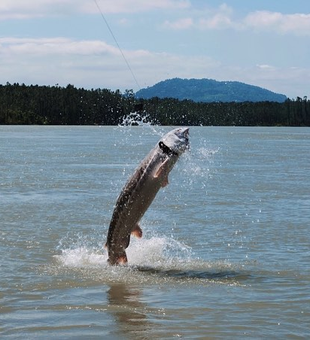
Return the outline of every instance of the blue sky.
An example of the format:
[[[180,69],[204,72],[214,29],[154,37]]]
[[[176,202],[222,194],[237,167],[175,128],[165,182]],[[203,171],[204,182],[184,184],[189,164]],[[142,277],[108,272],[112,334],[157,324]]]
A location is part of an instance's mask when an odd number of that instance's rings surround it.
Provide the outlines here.
[[[65,86],[70,83],[78,87],[90,88],[129,89],[137,90],[169,78],[206,78],[239,81],[263,87],[286,95],[291,98],[309,96],[310,74],[310,0],[233,0],[229,1],[209,0],[28,0],[0,0],[0,83],[15,82],[30,84]],[[97,2],[136,78],[136,82],[124,60],[96,5]]]

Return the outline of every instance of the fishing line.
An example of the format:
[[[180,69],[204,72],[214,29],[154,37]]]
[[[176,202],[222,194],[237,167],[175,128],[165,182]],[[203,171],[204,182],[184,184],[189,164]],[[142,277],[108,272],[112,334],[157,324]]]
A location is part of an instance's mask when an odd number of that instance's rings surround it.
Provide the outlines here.
[[[94,0],[99,12],[100,12],[101,16],[105,23],[109,31],[123,58],[138,88],[140,90],[141,88],[128,61],[123,52],[116,38],[103,13],[97,1],[98,0]]]

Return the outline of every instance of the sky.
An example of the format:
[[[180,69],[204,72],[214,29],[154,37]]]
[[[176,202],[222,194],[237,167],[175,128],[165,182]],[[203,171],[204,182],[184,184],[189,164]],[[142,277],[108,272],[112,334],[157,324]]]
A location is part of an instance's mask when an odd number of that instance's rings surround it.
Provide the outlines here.
[[[238,81],[265,88],[292,98],[310,96],[310,0],[229,0],[225,1],[211,0],[30,0],[0,0],[0,84],[17,83],[66,86],[70,84],[88,89],[105,88],[124,91],[128,88],[137,91],[169,78],[207,78],[222,81]]]

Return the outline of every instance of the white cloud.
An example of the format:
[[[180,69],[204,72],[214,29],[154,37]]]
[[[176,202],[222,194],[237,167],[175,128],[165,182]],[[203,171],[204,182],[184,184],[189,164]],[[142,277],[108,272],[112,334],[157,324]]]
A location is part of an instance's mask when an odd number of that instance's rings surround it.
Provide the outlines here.
[[[76,13],[85,13],[98,14],[97,3],[101,10],[104,14],[111,13],[131,13],[155,10],[158,9],[181,9],[188,8],[191,4],[188,0],[158,0],[154,1],[136,0],[96,0],[96,2],[94,0],[13,0],[1,0],[0,5],[0,20],[17,19],[25,19],[39,17],[63,15],[70,15]]]
[[[0,38],[0,83],[15,82],[30,84],[52,85],[58,83],[63,87],[70,83],[78,87],[94,88],[129,89],[139,90],[118,49],[102,41],[92,40],[94,41],[73,40],[65,38],[39,39]],[[235,80],[259,86],[294,97],[308,95],[305,91],[310,75],[310,68],[291,67],[281,68],[266,64],[254,65],[250,67],[224,65],[218,61],[205,56],[185,56],[166,53],[156,53],[146,50],[123,50],[125,55],[141,87],[152,85],[164,79],[176,77],[187,78],[210,78],[220,80]]]
[[[80,10],[86,0],[38,0],[26,0],[28,1],[20,0],[1,0],[0,5],[0,20],[17,19],[25,19],[39,17],[69,14]]]
[[[154,1],[138,0],[96,0],[101,9],[105,13],[121,13],[128,12],[126,13],[149,11],[159,9],[182,9],[190,7],[190,0],[158,0]]]
[[[182,30],[187,29],[193,26],[193,20],[190,18],[184,18],[177,20],[173,22],[167,21],[166,20],[163,26],[169,28],[173,29],[174,30]]]
[[[231,18],[227,15],[222,13],[218,13],[218,14],[206,19],[205,18],[199,19],[198,27],[201,29],[224,29],[232,27],[235,25]]]
[[[33,0],[0,0],[0,20],[19,19],[26,19],[40,17],[70,15],[80,13],[98,14],[97,2],[103,14],[116,13],[135,13],[152,11],[157,10],[169,10],[178,11],[181,16],[185,10],[187,16],[173,21],[167,20],[164,24],[165,28],[176,30],[182,30],[194,27],[203,30],[234,29],[240,30],[273,31],[277,33],[286,34],[291,33],[302,36],[310,36],[310,14],[297,13],[293,14],[284,14],[279,12],[261,11],[252,12],[243,17],[238,17],[236,11],[225,3],[216,8],[207,7],[197,10],[194,5],[190,0],[158,0],[154,1],[138,0]]]
[[[262,70],[273,70],[274,68],[274,66],[266,64],[258,64],[255,66]]]
[[[172,29],[186,29],[194,27],[203,30],[214,30],[225,29],[244,30],[265,31],[286,34],[293,34],[301,36],[310,36],[310,14],[294,13],[296,14],[283,14],[279,12],[261,11],[252,12],[243,17],[238,17],[236,12],[232,8],[225,4],[224,4],[214,9],[207,8],[197,11],[192,8],[188,11],[188,15],[186,19],[180,19],[173,22],[169,21],[165,22],[164,27]]]
[[[199,25],[197,25],[199,29],[208,29],[206,30],[213,29],[218,29],[237,28],[238,24],[234,19],[234,11],[232,7],[230,7],[226,4],[223,4],[216,9],[211,10],[207,10],[203,16],[198,19],[197,18],[198,24]]]
[[[291,33],[302,36],[305,35],[310,35],[310,14],[303,14],[299,13],[293,14],[284,14],[277,12],[261,11],[257,11],[247,15],[244,21],[245,26],[260,31],[268,30],[269,31],[275,31],[279,33]]]
[[[127,88],[137,88],[131,74],[118,49],[101,41],[77,41],[64,38],[40,39],[0,38],[0,45],[0,83],[15,82],[30,84],[41,84],[52,85],[57,83],[64,85],[71,83],[77,86],[89,87],[96,87],[119,88],[123,90]],[[145,50],[122,50],[141,86],[148,85],[170,77],[201,77],[207,74],[207,70],[216,67],[218,63],[207,57],[188,57],[165,53],[156,53]]]
[[[234,13],[233,9],[225,4],[223,4],[215,9],[206,8],[198,11],[192,8],[189,14],[192,14],[192,17],[183,18],[175,21],[167,21],[164,23],[164,27],[176,30],[187,29],[193,27],[203,30],[222,29],[233,27],[237,27],[238,23],[233,20]]]
[[[65,38],[37,38],[39,39],[31,38],[0,38],[0,55],[14,55],[19,56],[20,54],[27,55],[35,55],[39,56],[50,55],[89,55],[107,54],[114,55],[120,55],[119,49],[107,44],[102,41],[76,41]]]

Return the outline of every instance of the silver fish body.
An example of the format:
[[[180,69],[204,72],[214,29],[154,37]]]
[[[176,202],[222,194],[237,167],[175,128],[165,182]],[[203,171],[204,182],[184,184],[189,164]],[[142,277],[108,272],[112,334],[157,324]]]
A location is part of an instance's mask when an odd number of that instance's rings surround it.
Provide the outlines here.
[[[127,258],[125,250],[129,244],[131,234],[142,238],[142,231],[139,225],[140,220],[148,208],[151,204],[160,188],[168,185],[168,175],[181,154],[189,147],[188,132],[189,128],[177,128],[164,135],[153,149],[149,153],[140,164],[122,190],[117,200],[113,213],[108,232],[106,246],[108,250],[109,263],[113,265],[127,263]]]

